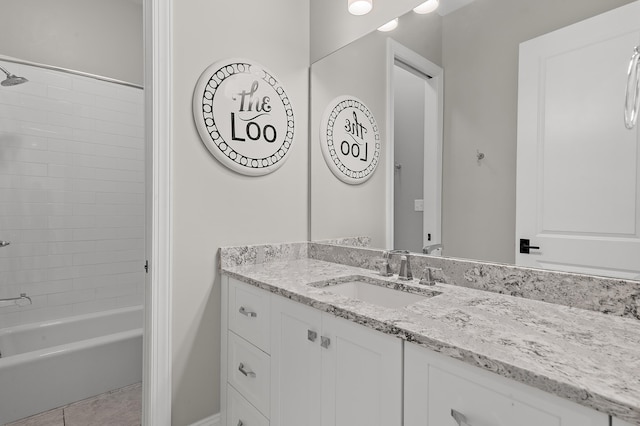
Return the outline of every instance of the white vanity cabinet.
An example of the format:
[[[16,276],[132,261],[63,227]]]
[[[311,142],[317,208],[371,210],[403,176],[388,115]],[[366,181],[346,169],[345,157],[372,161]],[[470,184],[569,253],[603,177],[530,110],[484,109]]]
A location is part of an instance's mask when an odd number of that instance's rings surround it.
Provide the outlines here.
[[[221,363],[221,425],[246,426],[268,426],[270,413],[271,359],[269,348],[270,342],[270,302],[269,293],[254,287],[223,276],[222,297]]]
[[[228,277],[223,277],[222,300],[222,353],[221,426],[400,426],[402,422],[402,341],[396,338],[243,283]]]
[[[610,417],[583,406],[372,329],[224,276],[222,280],[221,426],[520,426],[610,426]],[[614,418],[611,426],[632,426]]]
[[[608,426],[610,421],[608,416],[569,401],[433,352],[419,346],[407,343],[405,347],[405,397],[404,402],[405,426],[441,426],[446,425],[477,426]]]
[[[402,416],[402,341],[398,339],[278,296],[272,296],[272,372],[272,424],[282,426],[379,426],[400,425]]]

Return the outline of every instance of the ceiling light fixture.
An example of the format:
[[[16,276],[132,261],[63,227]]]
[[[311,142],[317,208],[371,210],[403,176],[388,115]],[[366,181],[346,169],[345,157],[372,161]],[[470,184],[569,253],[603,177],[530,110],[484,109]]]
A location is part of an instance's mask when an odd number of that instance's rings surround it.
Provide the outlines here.
[[[398,25],[398,17],[379,27],[377,30],[382,32],[386,32],[394,30]]]
[[[412,10],[416,13],[421,14],[426,14],[430,13],[434,11],[438,8],[439,4],[439,0],[427,0],[427,1],[421,4]]]
[[[356,15],[364,15],[368,13],[372,10],[373,6],[373,0],[348,0],[348,9],[351,14]]]

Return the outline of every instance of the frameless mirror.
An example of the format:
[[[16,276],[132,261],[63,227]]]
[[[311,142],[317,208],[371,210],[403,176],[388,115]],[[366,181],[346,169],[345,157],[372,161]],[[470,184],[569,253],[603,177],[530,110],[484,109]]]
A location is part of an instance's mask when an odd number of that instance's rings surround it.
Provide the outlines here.
[[[605,126],[588,127],[590,123],[611,119],[624,130],[622,115],[628,64],[635,45],[640,44],[640,15],[635,19],[639,24],[623,36],[599,34],[591,26],[565,31],[562,39],[535,44],[523,52],[544,64],[522,75],[520,44],[636,2],[625,0],[544,0],[533,2],[522,0],[479,0],[462,2],[456,10],[441,0],[442,14],[419,15],[411,11],[400,17],[398,29],[387,33],[373,31],[311,64],[311,170],[311,240],[359,235],[371,236],[373,247],[407,249],[422,252],[425,247],[447,256],[505,263],[524,264],[516,255],[520,239],[531,238],[524,246],[538,262],[529,266],[632,278],[640,274],[640,265],[629,267],[621,274],[601,268],[561,265],[540,261],[538,254],[552,249],[535,250],[539,233],[555,238],[565,233],[575,240],[591,237],[596,241],[587,250],[597,258],[606,257],[611,249],[597,250],[597,243],[606,240],[624,243],[621,256],[632,258],[640,246],[640,184],[637,171],[640,160],[637,130],[609,132]],[[374,175],[362,185],[349,185],[336,179],[328,169],[319,147],[321,117],[328,102],[340,95],[352,95],[363,101],[376,118],[382,139],[381,159]],[[537,158],[535,184],[555,189],[542,195],[534,190],[533,221],[546,221],[535,235],[516,235],[516,200],[531,196],[517,191],[517,145],[523,128],[530,129],[536,140],[556,141],[555,148],[571,138],[579,139],[583,145],[572,145],[551,161],[549,145],[543,145],[530,156]],[[591,91],[587,81],[605,81],[602,86],[621,95],[614,112],[600,110],[599,89]],[[536,89],[538,95],[556,103],[536,103],[523,96],[519,75],[529,81],[544,81],[544,87]],[[397,152],[398,147],[410,144],[411,136],[401,132],[410,126],[417,127],[419,151]],[[582,179],[590,179],[589,193],[577,194],[568,183]],[[539,120],[530,125],[518,125],[518,113],[528,112]],[[624,140],[625,148],[611,149],[611,140]],[[620,61],[612,74],[600,65]],[[599,229],[586,229],[588,222],[589,211]],[[630,46],[606,45],[609,39],[622,40]],[[624,24],[610,19],[604,27],[619,28]],[[553,201],[560,201],[555,211],[546,207]],[[570,47],[577,40],[586,40],[580,48]],[[565,129],[585,129],[570,136]],[[597,141],[588,141],[589,134],[597,134]],[[616,75],[616,82],[608,83],[610,75]],[[572,88],[570,82],[588,87]],[[559,45],[564,46],[562,52],[552,50]],[[404,97],[417,98],[404,104]],[[631,158],[622,166],[620,158]],[[618,157],[607,156],[616,150]],[[418,189],[409,188],[418,181]]]

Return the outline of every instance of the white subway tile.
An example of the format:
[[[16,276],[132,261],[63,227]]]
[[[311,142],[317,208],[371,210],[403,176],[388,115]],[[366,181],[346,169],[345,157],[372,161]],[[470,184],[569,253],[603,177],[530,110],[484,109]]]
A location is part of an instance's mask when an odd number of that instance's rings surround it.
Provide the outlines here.
[[[44,229],[48,229],[48,218],[45,216],[0,216],[0,230],[6,231],[7,230]],[[2,196],[2,190],[0,190],[0,196]]]
[[[94,300],[96,293],[94,289],[85,289],[83,290],[73,290],[67,291],[60,293],[51,294],[47,295],[47,303],[49,306],[66,305],[89,301]]]
[[[72,305],[65,305],[63,306],[43,307],[43,308],[19,312],[20,318],[19,324],[25,324],[36,323],[55,320],[73,315]]]
[[[132,124],[138,125],[142,125],[144,121],[143,120],[142,115],[144,111],[144,107],[140,101],[139,103],[137,97],[135,102],[130,101],[123,98],[117,98],[119,99],[111,98],[99,97],[97,104],[101,107],[110,110],[117,111],[128,114],[135,115],[139,115],[138,119],[139,120]]]
[[[48,149],[48,139],[43,137],[6,132],[0,132],[0,140],[1,146],[0,150],[6,147],[19,148],[23,149],[46,150]]]
[[[73,104],[91,105],[95,105],[96,96],[92,94],[79,92],[66,88],[53,87],[49,87],[47,93],[48,97],[52,99],[58,100],[67,101]]]
[[[96,131],[106,133],[126,136],[133,137],[144,137],[144,127],[125,124],[115,122],[99,121],[95,121],[95,127]]]
[[[139,290],[136,285],[114,283],[113,285],[104,287],[100,287],[95,289],[95,294],[96,298],[108,298],[124,296],[132,296],[138,294]]]
[[[95,193],[95,199],[96,203],[101,204],[144,204],[145,200],[144,196],[141,196],[141,194],[117,193]]]
[[[124,86],[119,86],[116,88],[117,94],[119,99],[129,102],[132,102],[142,106],[144,103],[144,92],[142,89]]]
[[[95,251],[100,252],[106,251],[127,250],[134,250],[139,252],[144,253],[145,242],[143,238],[131,238],[127,239],[123,238],[122,239],[112,240],[104,240],[95,242]]]
[[[72,278],[67,280],[47,281],[39,283],[26,284],[20,285],[20,291],[26,293],[29,297],[35,296],[53,294],[73,290],[73,282]]]
[[[145,275],[142,267],[144,258],[145,180],[144,102],[143,91],[87,78],[28,67],[33,82],[10,93],[0,92],[0,228],[4,237],[14,241],[9,250],[0,253],[0,293],[25,291],[34,298],[34,305],[15,312],[0,311],[0,326],[26,321],[30,322],[142,303]]]
[[[41,256],[46,255],[50,253],[49,248],[49,243],[45,242],[27,243],[19,241],[11,241],[11,245],[3,250],[2,257],[11,258],[29,256]]]
[[[108,286],[114,283],[133,285],[137,283],[144,282],[144,273],[142,269],[138,272],[103,275],[90,276],[77,278],[72,281],[75,289],[91,288],[95,288]]]
[[[96,216],[79,216],[75,215],[73,216],[53,216],[48,218],[48,227],[51,229],[75,229],[92,228],[96,227]]]
[[[45,84],[50,88],[53,87],[58,88],[71,89],[72,85],[72,77],[69,73],[64,73],[52,70],[38,69],[38,81]]]
[[[118,227],[116,228],[137,227],[144,227],[145,217],[141,215],[127,215],[119,216],[110,215],[106,216],[100,216],[96,217],[96,226],[104,228],[111,228]]]
[[[144,301],[145,303],[143,290],[141,288],[138,293],[130,294],[132,295],[122,296],[118,298],[118,303],[120,307],[137,306],[144,305]]]
[[[10,175],[33,176],[47,176],[47,165],[39,163],[29,163],[12,161],[0,160],[0,169],[4,175]]]
[[[96,251],[97,247],[97,241],[63,241],[61,242],[56,242],[48,243],[49,251],[52,254],[67,254],[84,253]]]
[[[73,91],[88,93],[90,94],[104,96],[117,98],[117,85],[111,83],[80,76],[74,76],[73,85]]]
[[[118,308],[118,298],[110,298],[108,299],[101,299],[78,303],[72,305],[74,315],[80,315],[84,314],[104,311]]]

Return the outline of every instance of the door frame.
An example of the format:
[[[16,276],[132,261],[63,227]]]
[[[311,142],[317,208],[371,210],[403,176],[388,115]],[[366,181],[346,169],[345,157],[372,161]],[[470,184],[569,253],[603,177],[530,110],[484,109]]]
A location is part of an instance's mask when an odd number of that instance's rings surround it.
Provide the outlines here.
[[[172,54],[171,43],[172,37],[171,2],[164,0],[143,0],[144,63],[146,196],[146,224],[145,247],[149,268],[145,278],[145,305],[143,351],[143,393],[142,424],[146,426],[171,426],[172,385],[171,362],[171,333],[172,253],[171,249],[172,231],[171,223],[172,165],[171,145],[172,121]]]
[[[393,249],[394,233],[394,118],[394,67],[396,59],[430,77],[429,84],[436,89],[436,107],[435,112],[425,108],[425,145],[433,140],[436,144],[439,157],[442,159],[443,147],[444,101],[444,69],[428,60],[412,50],[388,37],[387,42],[386,74],[387,84],[386,127],[386,137],[387,145],[386,154],[387,158],[385,170],[386,174],[386,218],[385,245],[387,249]],[[436,188],[441,201],[442,199],[442,160],[438,164]],[[441,231],[442,205],[441,204],[436,221]],[[428,125],[435,122],[435,126]]]

